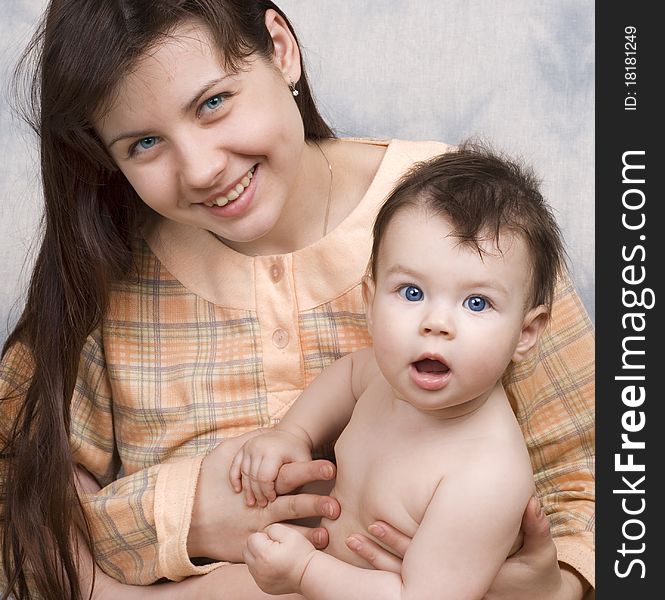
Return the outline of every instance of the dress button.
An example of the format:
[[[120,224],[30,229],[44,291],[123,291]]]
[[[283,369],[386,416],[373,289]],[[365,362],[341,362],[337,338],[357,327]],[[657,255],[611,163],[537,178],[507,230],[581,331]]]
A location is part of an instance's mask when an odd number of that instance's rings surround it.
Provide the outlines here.
[[[289,336],[288,332],[283,329],[279,328],[273,332],[272,339],[273,343],[276,347],[281,349],[287,346],[289,340]]]
[[[271,266],[270,270],[270,274],[272,279],[274,283],[278,283],[281,279],[283,275],[283,268],[279,265],[275,263]]]

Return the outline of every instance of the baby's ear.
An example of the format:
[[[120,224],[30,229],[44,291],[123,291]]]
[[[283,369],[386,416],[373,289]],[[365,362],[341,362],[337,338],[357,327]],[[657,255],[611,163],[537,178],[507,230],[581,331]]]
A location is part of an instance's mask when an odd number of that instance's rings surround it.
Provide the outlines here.
[[[362,278],[362,295],[365,306],[367,324],[370,335],[372,334],[372,307],[375,290],[375,284],[373,280],[370,276],[367,275]]]
[[[549,319],[549,312],[544,305],[538,305],[527,312],[523,321],[520,337],[516,348],[512,358],[513,362],[520,362],[536,344],[545,328]]]

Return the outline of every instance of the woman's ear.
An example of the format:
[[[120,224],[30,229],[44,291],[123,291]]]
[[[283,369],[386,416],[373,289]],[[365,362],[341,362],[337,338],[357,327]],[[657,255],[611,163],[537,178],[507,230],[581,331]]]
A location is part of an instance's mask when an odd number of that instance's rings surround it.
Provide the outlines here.
[[[522,328],[518,342],[512,358],[513,362],[520,362],[536,344],[545,328],[549,319],[549,313],[547,309],[544,305],[539,305],[529,310],[526,314],[523,321]]]
[[[268,9],[265,14],[265,25],[272,39],[274,48],[273,61],[275,65],[283,75],[287,83],[297,83],[301,75],[300,52],[297,42],[291,31],[283,18],[274,9]]]
[[[365,306],[367,324],[370,335],[372,334],[372,307],[375,290],[375,285],[373,279],[367,275],[362,278],[362,295]]]

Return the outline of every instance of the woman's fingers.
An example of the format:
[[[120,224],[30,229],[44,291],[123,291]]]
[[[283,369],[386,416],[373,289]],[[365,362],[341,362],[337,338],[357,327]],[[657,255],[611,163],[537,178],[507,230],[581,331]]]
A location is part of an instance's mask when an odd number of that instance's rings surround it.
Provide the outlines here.
[[[334,479],[336,472],[335,466],[330,461],[324,460],[314,460],[306,462],[296,462],[284,464],[279,471],[275,484],[275,490],[278,495],[288,494],[297,488],[308,483],[316,481],[328,481]]]
[[[390,525],[382,521],[377,521],[368,527],[368,532],[381,541],[384,546],[389,548],[391,552],[400,558],[403,558],[411,541],[411,538]]]
[[[312,494],[298,494],[281,496],[264,508],[247,506],[244,495],[236,493],[229,480],[228,473],[235,456],[249,436],[245,436],[241,439],[233,438],[223,443],[206,455],[201,464],[187,542],[187,549],[191,556],[203,556],[231,562],[241,562],[243,549],[248,535],[273,523],[311,517],[316,518],[316,527],[321,516],[336,519],[340,512],[339,502],[327,496]],[[293,463],[283,466],[278,477],[278,492],[285,494],[309,481],[334,479],[334,465],[327,461],[317,461],[313,463]],[[312,544],[319,547],[326,543],[313,532],[306,536]]]
[[[402,559],[389,552],[372,540],[360,534],[354,534],[345,540],[347,546],[356,554],[365,560],[377,570],[387,571],[397,573],[401,573]]]
[[[542,510],[538,498],[533,496],[526,507],[521,526],[522,533],[524,534],[523,549],[528,552],[534,550],[543,549],[550,552],[553,542],[550,533],[549,520]]]
[[[383,521],[376,521],[368,527],[368,532],[382,543],[380,544],[364,535],[360,534],[355,534],[346,539],[346,545],[356,554],[361,557],[377,569],[397,573],[401,573],[402,560],[412,539],[408,536]]]
[[[269,513],[270,522],[274,523],[299,519],[310,517],[326,517],[332,519],[336,519],[340,513],[340,505],[334,498],[312,494],[296,494],[290,495],[280,496],[265,509]]]
[[[545,600],[572,597],[566,594],[566,588],[558,562],[556,548],[550,534],[547,516],[541,510],[538,500],[534,496],[528,504],[523,517],[521,530],[524,536],[522,547],[504,562],[485,597],[486,600],[529,600],[536,597]],[[576,597],[581,597],[581,593]]]
[[[322,527],[317,527],[313,528],[291,524],[284,524],[287,526],[297,531],[307,539],[318,549],[323,549],[329,544],[329,538],[328,531]]]

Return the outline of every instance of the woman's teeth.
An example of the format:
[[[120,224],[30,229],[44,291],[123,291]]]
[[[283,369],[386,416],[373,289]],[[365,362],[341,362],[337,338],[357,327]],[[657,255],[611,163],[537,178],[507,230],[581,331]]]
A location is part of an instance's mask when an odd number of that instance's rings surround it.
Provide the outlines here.
[[[249,185],[254,173],[255,167],[252,167],[236,186],[229,191],[226,195],[220,195],[212,201],[204,203],[208,206],[211,207],[216,205],[222,207],[231,202],[237,199],[240,195]]]

